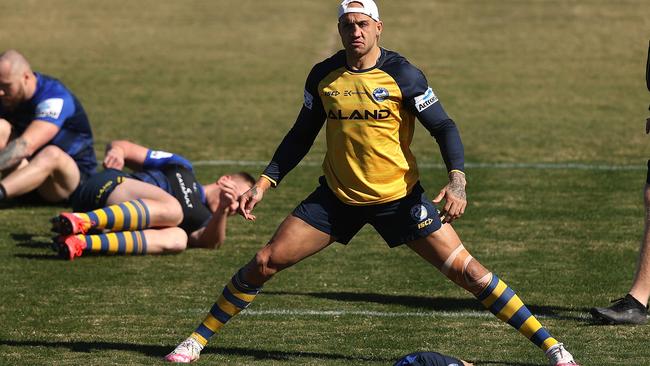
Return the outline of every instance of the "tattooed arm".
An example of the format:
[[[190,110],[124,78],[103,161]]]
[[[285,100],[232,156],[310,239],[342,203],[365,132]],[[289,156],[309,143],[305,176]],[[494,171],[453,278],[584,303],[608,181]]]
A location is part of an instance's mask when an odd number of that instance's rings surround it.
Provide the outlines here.
[[[458,170],[452,170],[449,174],[449,182],[440,192],[433,202],[439,204],[444,197],[445,203],[441,213],[443,219],[441,220],[445,223],[450,223],[464,214],[467,203],[465,188],[466,184],[465,174]]]
[[[59,130],[57,126],[51,123],[43,121],[35,120],[30,124],[22,135],[8,143],[6,147],[0,151],[0,170],[5,170],[14,166],[20,163],[22,159],[30,157],[33,153],[46,144],[56,135]]]
[[[245,219],[253,221],[257,218],[251,213],[256,204],[261,201],[263,197],[265,192],[272,186],[272,182],[265,175],[261,176],[253,187],[239,197],[239,202],[238,213],[242,215]]]
[[[27,144],[23,138],[20,137],[10,142],[9,142],[5,149],[0,152],[0,171],[8,169],[13,167],[20,163],[23,159],[29,156],[27,153]]]

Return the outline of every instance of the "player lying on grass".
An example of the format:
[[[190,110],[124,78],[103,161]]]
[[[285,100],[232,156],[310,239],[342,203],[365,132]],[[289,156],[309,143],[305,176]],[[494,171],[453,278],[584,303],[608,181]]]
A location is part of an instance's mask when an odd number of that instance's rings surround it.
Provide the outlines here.
[[[278,147],[270,163],[252,189],[240,196],[239,212],[248,220],[256,219],[251,212],[271,186],[277,186],[307,153],[325,121],[327,146],[320,185],[281,224],[271,239],[252,260],[236,272],[201,324],[166,359],[173,362],[190,362],[197,359],[210,338],[232,318],[251,303],[264,285],[277,273],[322,250],[336,241],[347,244],[365,224],[372,224],[391,248],[404,244],[459,286],[471,293],[498,318],[512,326],[543,351],[552,366],[576,365],[572,356],[540,323],[508,285],[471,255],[449,223],[464,213],[466,202],[463,146],[456,125],[445,112],[422,72],[397,53],[379,47],[378,43],[383,27],[376,5],[372,0],[346,1],[339,6],[338,30],[345,50],[314,66],[307,79],[303,105],[296,122]],[[447,167],[449,180],[433,201],[437,203],[444,199],[442,224],[436,208],[426,196],[420,183],[416,160],[410,149],[416,117],[436,139]]]
[[[15,50],[8,50],[0,55],[0,168],[3,178],[0,182],[0,200],[17,197],[35,191],[40,198],[48,202],[59,202],[67,199],[96,168],[97,163],[93,145],[93,136],[87,116],[79,100],[59,81],[43,74],[34,72],[25,58]]]
[[[225,241],[227,217],[235,214],[238,204],[238,197],[253,186],[254,180],[248,173],[243,172],[222,176],[215,182],[205,185],[199,184],[194,175],[192,164],[180,155],[152,150],[128,141],[112,141],[107,147],[104,165],[107,169],[90,177],[71,201],[75,213],[63,213],[52,219],[53,230],[61,234],[55,241],[59,248],[61,255],[71,260],[85,252],[120,254],[153,254],[179,252],[188,248],[218,248]],[[127,173],[121,170],[125,166],[132,169],[134,173]]]

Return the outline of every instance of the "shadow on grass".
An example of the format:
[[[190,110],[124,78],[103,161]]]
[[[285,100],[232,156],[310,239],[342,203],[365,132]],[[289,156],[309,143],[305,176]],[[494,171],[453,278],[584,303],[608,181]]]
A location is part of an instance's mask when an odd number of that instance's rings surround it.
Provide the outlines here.
[[[15,254],[14,256],[17,258],[32,260],[50,260],[61,261],[62,259],[58,254],[54,253],[55,254]]]
[[[66,202],[54,203],[48,202],[42,199],[36,191],[31,192],[19,197],[15,197],[11,199],[0,201],[0,209],[5,209],[33,207],[57,207],[64,208],[69,206]]]
[[[47,249],[49,254],[33,254],[19,253],[14,255],[15,257],[24,259],[35,260],[59,260],[61,259],[58,254],[53,249],[53,240],[44,240],[44,235],[40,235],[29,233],[11,233],[10,235],[13,240],[17,242],[16,245],[18,247],[34,249]]]
[[[0,340],[0,346],[25,347],[36,347],[67,348],[73,352],[82,352],[86,353],[98,350],[105,350],[137,352],[147,356],[161,359],[175,347],[173,346],[167,346],[110,342],[95,342],[73,341],[68,342],[58,341],[34,341]],[[259,360],[267,359],[274,360],[309,359],[340,360],[362,362],[385,362],[390,365],[394,360],[382,358],[358,356],[351,356],[339,354],[312,352],[300,352],[269,350],[253,349],[233,347],[226,347],[212,348],[208,347],[202,351],[201,355],[212,354],[217,354],[235,356],[252,357]]]
[[[477,366],[480,365],[499,365],[526,366],[539,366],[546,365],[546,363],[532,363],[510,362],[499,361],[487,360],[474,360],[476,361],[464,360],[467,361],[473,362],[473,364]]]
[[[44,240],[42,235],[37,235],[29,233],[11,233],[10,235],[13,240],[17,242],[15,246],[29,248],[41,249],[45,248],[50,249],[52,248],[52,240]]]
[[[284,291],[264,291],[265,295],[307,296],[338,301],[359,302],[376,303],[388,305],[398,305],[427,310],[444,312],[449,310],[450,312],[463,310],[476,311],[486,311],[484,307],[476,299],[468,297],[464,299],[452,298],[398,295],[392,295],[369,293],[335,292],[307,292],[307,293]],[[567,312],[574,312],[587,313],[589,309],[585,308],[580,308],[557,306],[534,305],[526,304],[528,308],[534,315],[545,316],[560,319],[591,323],[591,320],[585,317],[568,315]]]

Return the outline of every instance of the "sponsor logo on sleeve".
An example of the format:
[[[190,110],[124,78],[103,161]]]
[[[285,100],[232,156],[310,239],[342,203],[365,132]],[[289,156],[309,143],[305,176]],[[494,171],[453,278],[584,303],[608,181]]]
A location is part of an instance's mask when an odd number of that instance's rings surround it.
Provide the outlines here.
[[[171,157],[174,154],[165,151],[153,150],[150,153],[150,159],[163,159]]]
[[[47,118],[58,119],[62,111],[64,100],[61,98],[50,98],[52,99],[47,99],[38,104],[36,108],[35,115],[35,119],[43,118]]]
[[[304,90],[304,106],[309,109],[311,110],[313,107],[313,95],[311,94],[306,90]]]
[[[421,112],[437,102],[438,102],[438,98],[430,87],[429,87],[425,93],[415,98],[415,105],[418,112]]]
[[[374,89],[372,93],[373,98],[378,102],[382,102],[388,98],[389,94],[388,90],[382,87],[381,87]]]

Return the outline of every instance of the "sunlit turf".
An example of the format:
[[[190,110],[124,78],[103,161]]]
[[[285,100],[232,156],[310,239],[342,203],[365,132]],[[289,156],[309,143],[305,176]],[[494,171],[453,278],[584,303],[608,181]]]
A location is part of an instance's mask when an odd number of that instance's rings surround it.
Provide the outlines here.
[[[648,327],[594,326],[586,311],[623,295],[631,282],[643,226],[642,190],[646,171],[635,168],[629,170],[496,168],[494,163],[574,163],[641,167],[650,155],[643,129],[649,100],[644,81],[650,6],[646,1],[411,1],[379,1],[385,25],[382,44],[403,54],[421,68],[462,133],[468,163],[488,163],[486,168],[468,168],[469,211],[455,226],[469,251],[510,285],[553,334],[566,345],[583,365],[647,364],[650,352],[646,346]],[[16,48],[24,52],[36,69],[60,78],[80,97],[91,117],[101,158],[103,145],[114,138],[129,138],[144,144],[181,153],[193,160],[267,161],[299,111],[304,80],[311,66],[339,48],[335,26],[335,1],[131,1],[91,2],[72,0],[0,2],[0,49]],[[47,220],[63,207],[3,205],[0,214],[0,364],[17,365],[155,365],[200,322],[225,283],[273,233],[280,221],[314,188],[321,170],[313,165],[298,168],[258,206],[256,224],[232,218],[225,247],[217,251],[191,250],[179,255],[152,257],[83,257],[73,262],[60,261],[49,248],[50,236]],[[201,364],[252,365],[389,365],[401,355],[418,350],[434,350],[461,357],[481,365],[545,365],[544,356],[522,336],[481,309],[480,304],[405,248],[390,249],[367,227],[347,247],[336,244],[272,279],[250,309],[227,325],[203,353]],[[413,147],[421,163],[441,163],[437,147],[425,130],[418,127]],[[228,171],[247,169],[256,175],[264,166],[197,166],[199,176],[205,183]],[[443,169],[422,168],[422,181],[431,198],[446,180]],[[320,138],[305,160],[320,162],[324,145]]]

